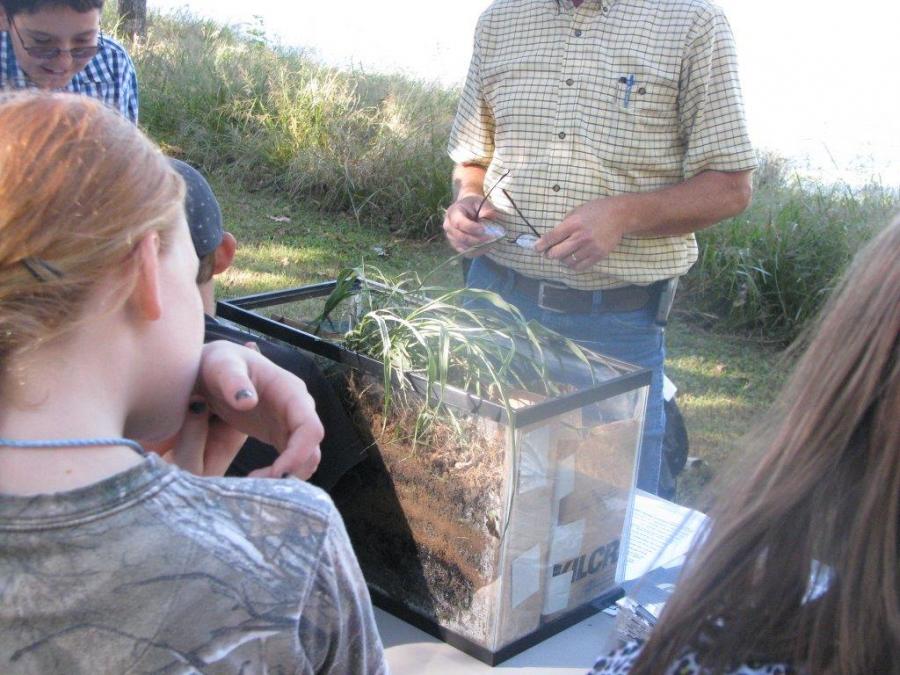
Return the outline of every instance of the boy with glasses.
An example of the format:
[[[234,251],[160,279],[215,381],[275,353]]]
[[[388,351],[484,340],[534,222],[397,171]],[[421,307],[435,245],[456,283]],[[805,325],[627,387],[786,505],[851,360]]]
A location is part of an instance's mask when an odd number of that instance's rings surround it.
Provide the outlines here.
[[[102,34],[99,24],[104,0],[0,0],[0,90],[35,88],[80,93],[100,100],[134,123],[138,123],[138,90],[134,66],[126,50],[116,41]]]

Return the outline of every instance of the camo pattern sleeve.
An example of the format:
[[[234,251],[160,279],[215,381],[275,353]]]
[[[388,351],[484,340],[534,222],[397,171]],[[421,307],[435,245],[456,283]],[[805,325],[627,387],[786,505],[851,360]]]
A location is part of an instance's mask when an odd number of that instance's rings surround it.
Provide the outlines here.
[[[27,497],[0,495],[0,673],[98,673],[221,674],[230,673],[387,673],[367,591],[339,515],[329,497],[322,491],[298,480],[199,478],[172,468],[153,455],[138,466],[90,486],[68,492]]]
[[[309,598],[300,615],[299,634],[303,652],[314,658],[313,668],[316,673],[387,673],[387,668],[383,661],[382,647],[374,621],[367,588],[358,565],[342,521],[336,511],[332,514],[332,521]]]

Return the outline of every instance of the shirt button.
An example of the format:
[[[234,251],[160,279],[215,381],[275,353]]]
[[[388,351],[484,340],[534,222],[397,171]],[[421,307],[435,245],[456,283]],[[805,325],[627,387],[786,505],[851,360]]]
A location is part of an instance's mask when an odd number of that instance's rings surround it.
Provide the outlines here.
[[[552,190],[555,192],[559,192],[561,188],[560,185],[556,184],[552,186]]]
[[[557,136],[561,139],[565,139],[566,135],[566,133],[564,132],[560,132]]]
[[[576,37],[580,37],[582,35],[582,31],[580,29],[576,29],[574,32],[574,34]]]
[[[565,82],[566,85],[571,86],[574,84],[574,80],[572,78],[568,78]]]
[[[646,94],[646,90],[644,87],[640,87],[638,90],[638,94],[642,95]]]

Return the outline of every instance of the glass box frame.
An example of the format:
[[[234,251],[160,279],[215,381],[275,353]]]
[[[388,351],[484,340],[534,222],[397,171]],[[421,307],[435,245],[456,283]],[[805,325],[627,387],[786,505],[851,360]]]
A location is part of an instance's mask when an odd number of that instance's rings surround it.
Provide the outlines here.
[[[437,443],[432,454],[411,448],[404,434],[385,435],[386,419],[369,430],[369,457],[340,482],[332,496],[343,518],[368,585],[374,604],[492,666],[603,609],[620,597],[637,464],[651,371],[595,354],[603,378],[557,397],[546,397],[520,392],[510,396],[511,408],[448,385],[431,384],[431,394],[452,412],[462,442]],[[324,301],[337,284],[333,281],[219,301],[217,315],[255,332],[311,352],[333,380],[337,372],[342,394],[354,421],[375,416],[384,374],[383,363],[345,348],[338,341],[317,336],[271,311],[287,305]],[[423,400],[429,385],[424,377],[406,374],[403,390]],[[389,417],[403,427],[404,404],[394,403]],[[423,503],[450,495],[443,503]],[[400,389],[396,374],[392,389]]]

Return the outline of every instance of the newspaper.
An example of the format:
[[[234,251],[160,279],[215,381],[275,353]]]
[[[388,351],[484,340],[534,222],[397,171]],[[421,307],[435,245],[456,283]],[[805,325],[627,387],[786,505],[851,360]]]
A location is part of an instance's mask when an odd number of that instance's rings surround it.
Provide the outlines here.
[[[666,602],[673,590],[687,553],[708,519],[704,514],[638,490],[635,495],[628,541],[628,552],[623,580],[627,595],[617,603],[616,631],[620,641],[645,638],[659,617]]]
[[[625,582],[639,579],[652,569],[658,567],[669,567],[675,564],[680,566],[691,545],[708,518],[701,512],[684,507],[640,490],[636,490],[629,535],[627,556],[624,578]]]

